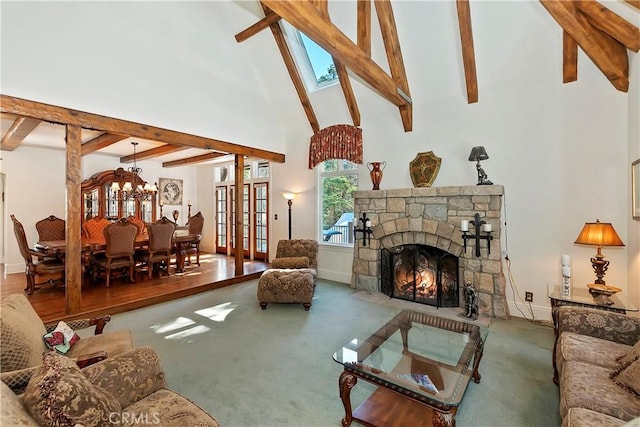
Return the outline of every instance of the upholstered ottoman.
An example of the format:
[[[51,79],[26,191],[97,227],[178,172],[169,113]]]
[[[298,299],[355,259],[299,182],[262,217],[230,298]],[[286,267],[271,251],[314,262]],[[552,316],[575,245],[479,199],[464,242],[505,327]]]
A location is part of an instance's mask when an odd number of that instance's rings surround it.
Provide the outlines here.
[[[307,268],[301,269],[267,269],[261,276],[258,282],[257,298],[263,311],[270,302],[277,303],[302,303],[307,312],[312,304],[312,299],[314,294],[315,282],[315,271]]]

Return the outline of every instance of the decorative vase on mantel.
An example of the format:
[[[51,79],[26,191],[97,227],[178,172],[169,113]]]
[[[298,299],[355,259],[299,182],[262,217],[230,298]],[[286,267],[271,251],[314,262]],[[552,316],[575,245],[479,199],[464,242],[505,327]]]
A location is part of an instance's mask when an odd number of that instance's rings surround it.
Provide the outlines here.
[[[372,190],[379,190],[380,188],[379,186],[382,179],[384,167],[385,168],[387,164],[386,160],[381,162],[371,162],[367,163],[367,166],[370,171],[370,175],[373,186]]]

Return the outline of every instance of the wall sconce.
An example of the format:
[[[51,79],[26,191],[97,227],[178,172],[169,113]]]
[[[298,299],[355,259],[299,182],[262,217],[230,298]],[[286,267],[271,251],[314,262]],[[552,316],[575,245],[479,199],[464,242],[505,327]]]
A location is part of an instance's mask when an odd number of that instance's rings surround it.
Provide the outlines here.
[[[370,243],[370,236],[372,233],[371,224],[371,220],[367,217],[365,212],[363,212],[361,217],[358,221],[362,223],[361,229],[354,225],[354,235],[357,239],[357,234],[358,232],[362,233],[363,237],[363,246],[367,246],[368,243]]]
[[[476,161],[476,167],[478,175],[478,181],[477,185],[492,185],[493,183],[487,179],[487,175],[481,166],[479,161],[490,159],[484,147],[482,146],[477,146],[472,148],[468,160],[471,161]]]
[[[292,238],[292,201],[295,197],[296,195],[295,193],[287,192],[283,192],[282,195],[287,201],[288,207],[288,239],[291,240]]]
[[[488,255],[491,253],[490,246],[490,242],[493,238],[492,234],[492,226],[481,219],[479,213],[475,213],[474,220],[470,221],[464,220],[461,221],[461,230],[463,234],[462,236],[464,243],[464,251],[466,252],[468,239],[475,239],[475,257],[481,257],[480,248],[480,240],[487,240]],[[469,230],[469,224],[473,225],[475,229],[475,234],[472,235],[468,234]],[[487,235],[481,235],[481,229],[482,225]]]

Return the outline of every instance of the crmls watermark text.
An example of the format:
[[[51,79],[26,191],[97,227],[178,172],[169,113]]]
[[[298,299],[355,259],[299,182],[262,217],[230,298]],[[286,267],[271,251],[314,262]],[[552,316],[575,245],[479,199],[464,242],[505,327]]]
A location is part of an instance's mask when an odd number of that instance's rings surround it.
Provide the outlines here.
[[[110,412],[108,418],[109,423],[116,425],[120,424],[135,425],[156,425],[160,424],[160,418],[157,412],[140,414],[139,415],[128,413]]]

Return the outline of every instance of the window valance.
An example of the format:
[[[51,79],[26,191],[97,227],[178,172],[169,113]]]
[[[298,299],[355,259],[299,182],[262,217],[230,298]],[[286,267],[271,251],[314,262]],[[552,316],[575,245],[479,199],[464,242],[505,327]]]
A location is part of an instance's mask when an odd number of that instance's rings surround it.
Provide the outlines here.
[[[332,159],[344,159],[358,164],[362,164],[363,153],[362,132],[362,128],[350,125],[342,124],[332,126],[322,129],[314,134],[310,139],[309,158],[309,170],[325,160]]]

